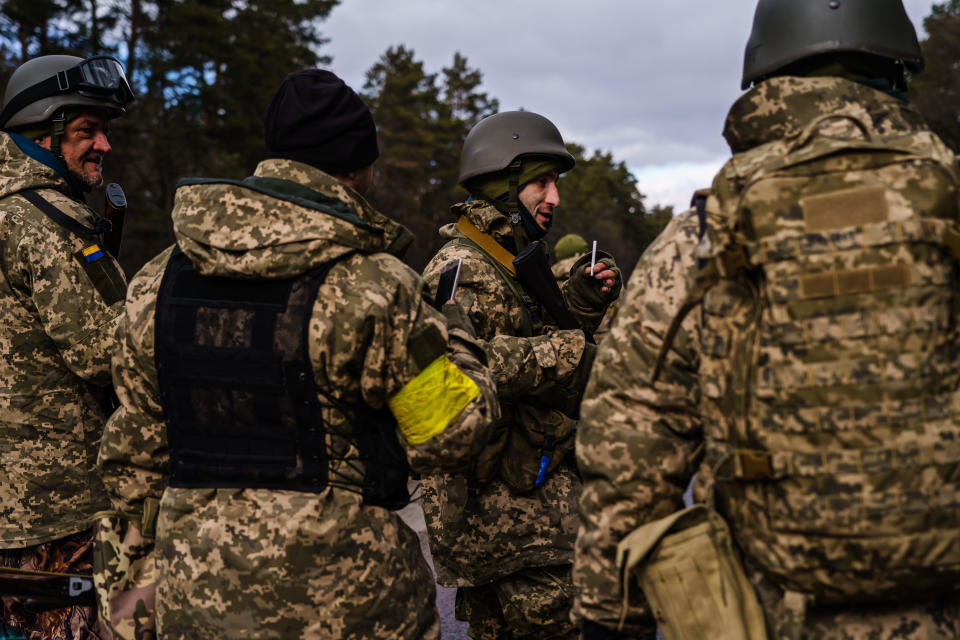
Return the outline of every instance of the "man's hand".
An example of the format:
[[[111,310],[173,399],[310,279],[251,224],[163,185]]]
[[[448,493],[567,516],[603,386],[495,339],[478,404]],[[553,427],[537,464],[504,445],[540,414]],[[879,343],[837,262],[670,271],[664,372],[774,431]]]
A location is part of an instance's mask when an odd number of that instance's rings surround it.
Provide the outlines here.
[[[570,272],[570,280],[566,286],[573,295],[572,299],[578,307],[596,309],[601,308],[616,300],[620,293],[622,286],[622,277],[620,271],[611,255],[604,252],[598,252],[597,259],[591,271],[591,255],[585,255],[575,263]]]
[[[605,293],[611,291],[615,283],[619,278],[619,271],[607,268],[604,262],[597,262],[593,268],[593,279],[603,281],[603,285],[600,290]],[[588,265],[584,270],[584,274],[589,277],[592,273]]]

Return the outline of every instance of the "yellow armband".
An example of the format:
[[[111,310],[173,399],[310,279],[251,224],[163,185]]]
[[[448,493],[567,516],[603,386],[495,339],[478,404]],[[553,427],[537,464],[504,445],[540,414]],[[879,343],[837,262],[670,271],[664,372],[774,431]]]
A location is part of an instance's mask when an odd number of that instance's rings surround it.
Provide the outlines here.
[[[412,445],[422,444],[441,434],[480,393],[476,384],[453,364],[445,355],[435,360],[410,381],[388,401],[388,405],[408,443]]]

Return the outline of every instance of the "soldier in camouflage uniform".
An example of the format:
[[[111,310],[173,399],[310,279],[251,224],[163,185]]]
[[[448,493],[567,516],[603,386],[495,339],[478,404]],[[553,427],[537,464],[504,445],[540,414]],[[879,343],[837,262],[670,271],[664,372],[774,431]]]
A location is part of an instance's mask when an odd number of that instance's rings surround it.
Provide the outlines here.
[[[576,452],[585,481],[573,579],[580,592],[573,615],[583,622],[584,640],[655,637],[655,625],[700,613],[683,600],[651,612],[637,586],[621,585],[616,547],[633,530],[681,509],[684,490],[696,470],[695,500],[714,506],[727,520],[770,638],[960,638],[960,601],[956,589],[960,553],[956,442],[960,432],[953,404],[957,386],[955,316],[958,205],[956,160],[903,97],[904,67],[918,71],[923,61],[913,28],[899,0],[760,1],[745,63],[744,88],[754,85],[731,109],[724,132],[734,154],[691,210],[676,217],[645,253],[633,273],[626,301],[599,353],[583,404]]]
[[[108,505],[94,466],[100,435],[108,415],[106,404],[110,382],[109,364],[126,284],[116,260],[101,249],[99,236],[105,221],[85,204],[84,194],[102,183],[101,163],[111,148],[106,136],[109,119],[120,116],[133,98],[118,62],[111,58],[83,59],[71,56],[45,56],[26,62],[15,71],[6,88],[0,124],[0,295],[3,321],[0,331],[0,456],[4,473],[0,483],[0,564],[12,568],[78,573],[91,571],[90,530],[94,514]],[[3,620],[18,626],[31,638],[87,638],[85,628],[93,622],[93,608],[58,609],[36,617],[15,599],[3,599]]]
[[[481,449],[499,415],[493,384],[455,304],[444,307],[453,328],[423,298],[424,282],[397,258],[413,240],[406,229],[372,209],[360,194],[368,188],[378,153],[375,124],[365,103],[333,73],[311,70],[288,75],[265,113],[266,143],[272,154],[246,180],[182,180],[172,214],[177,244],[148,263],[132,280],[113,370],[121,405],[107,425],[98,460],[116,513],[100,522],[102,549],[96,560],[97,586],[115,634],[125,638],[150,638],[151,580],[156,582],[156,632],[163,638],[222,638],[438,639],[434,581],[413,532],[391,510],[407,504],[407,470],[426,472],[457,468]]]
[[[545,235],[559,202],[556,179],[575,164],[555,127],[544,117],[528,112],[506,112],[482,120],[468,135],[462,152],[460,181],[474,197],[451,208],[458,222],[441,228],[440,235],[451,240],[428,264],[423,277],[435,291],[443,268],[462,258],[457,297],[480,338],[485,339],[504,417],[484,452],[455,472],[424,478],[424,506],[439,583],[457,587],[456,617],[470,622],[469,635],[476,640],[520,638],[572,638],[578,634],[568,618],[572,599],[570,572],[580,482],[572,457],[577,408],[595,348],[580,329],[560,330],[511,271],[513,254]],[[620,289],[619,273],[610,255],[602,254],[591,277],[587,255],[570,268],[571,276],[563,287],[563,298],[584,330],[593,330]]]

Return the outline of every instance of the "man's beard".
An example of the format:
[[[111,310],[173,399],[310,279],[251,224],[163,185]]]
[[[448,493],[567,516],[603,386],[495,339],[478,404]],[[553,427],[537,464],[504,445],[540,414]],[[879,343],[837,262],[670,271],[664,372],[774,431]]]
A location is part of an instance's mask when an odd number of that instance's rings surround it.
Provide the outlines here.
[[[68,173],[73,184],[78,188],[84,192],[90,192],[93,188],[101,186],[103,184],[104,180],[101,173],[99,179],[93,180],[84,175],[68,169]]]

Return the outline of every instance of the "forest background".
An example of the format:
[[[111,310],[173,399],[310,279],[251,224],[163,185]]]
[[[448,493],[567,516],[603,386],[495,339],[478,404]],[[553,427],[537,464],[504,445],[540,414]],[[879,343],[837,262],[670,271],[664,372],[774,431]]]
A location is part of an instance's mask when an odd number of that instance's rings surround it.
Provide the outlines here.
[[[107,178],[124,186],[129,203],[121,261],[128,276],[174,240],[169,216],[177,181],[183,177],[243,178],[265,156],[260,115],[283,77],[292,70],[329,65],[321,25],[341,0],[3,0],[0,10],[0,87],[20,62],[39,55],[65,53],[81,56],[113,54],[123,62],[138,98],[126,116],[111,124],[113,150],[105,163]],[[462,139],[476,122],[498,110],[499,100],[482,89],[483,73],[454,51],[448,66],[430,73],[410,48],[400,45],[388,48],[367,72],[364,85],[356,88],[372,107],[378,127],[381,147],[374,188],[367,196],[374,206],[409,227],[418,239],[404,259],[418,272],[442,244],[436,229],[451,220],[448,207],[467,195],[456,183]],[[579,164],[561,180],[562,205],[550,236],[554,241],[569,232],[581,233],[615,255],[627,275],[646,246],[670,220],[673,208],[647,204],[627,166],[608,151],[586,149],[572,140],[567,143]],[[923,42],[928,68],[911,83],[911,99],[954,150],[960,149],[960,0],[953,0],[934,6],[924,23],[928,38]],[[92,193],[88,200],[95,209],[101,208],[102,193]]]

